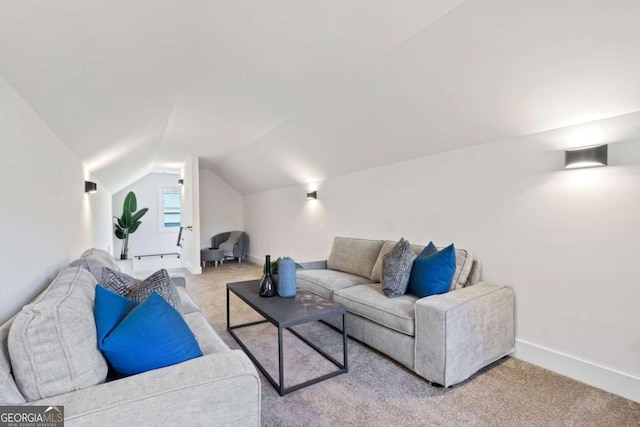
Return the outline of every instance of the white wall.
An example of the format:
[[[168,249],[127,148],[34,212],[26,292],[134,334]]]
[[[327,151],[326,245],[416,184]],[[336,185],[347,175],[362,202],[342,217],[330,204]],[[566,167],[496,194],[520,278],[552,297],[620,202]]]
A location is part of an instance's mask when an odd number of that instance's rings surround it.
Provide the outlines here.
[[[244,225],[243,216],[243,201],[241,195],[213,172],[207,169],[201,168],[199,181],[200,189],[200,248],[207,248],[211,246],[211,237],[218,233],[235,230],[243,230]]]
[[[167,253],[179,253],[180,249],[177,245],[177,240],[179,228],[161,229],[160,224],[162,216],[162,208],[159,195],[160,188],[164,186],[178,186],[179,173],[151,173],[113,195],[113,211],[115,216],[120,217],[122,213],[122,208],[126,195],[132,190],[136,196],[138,210],[147,207],[148,211],[141,220],[142,222],[138,229],[129,237],[129,259],[136,255],[143,255]],[[118,259],[121,252],[123,240],[117,239],[112,231],[112,237],[114,249],[114,254]]]
[[[184,226],[192,226],[192,231],[183,231],[182,256],[183,266],[189,270],[192,274],[199,274],[203,271],[200,265],[200,215],[199,162],[197,156],[190,156],[183,165],[181,171],[181,176],[184,181],[182,192],[182,213],[181,221]]]
[[[106,249],[110,243],[104,230],[105,218],[110,216],[110,196],[99,184],[97,194],[84,194],[85,174],[81,163],[44,123],[37,114],[7,82],[0,77],[0,146],[2,153],[0,157],[0,178],[4,188],[0,209],[0,222],[3,226],[0,250],[0,322],[5,321],[42,290],[58,272],[85,249],[94,246]]]
[[[86,180],[96,182],[98,191],[87,195],[83,201],[84,205],[82,223],[82,228],[88,230],[93,247],[99,248],[111,253],[113,248],[113,223],[112,196],[100,183],[94,176],[85,171]]]
[[[610,167],[563,171],[563,152],[525,138],[459,150],[329,179],[318,185],[318,201],[305,201],[305,193],[310,186],[291,187],[244,196],[245,228],[252,238],[252,258],[259,262],[268,251],[272,256],[289,255],[300,261],[327,259],[333,235],[396,240],[403,236],[413,243],[425,244],[432,240],[441,247],[450,243],[473,252],[483,264],[483,280],[512,285],[516,296],[518,357],[636,400],[640,400],[640,309],[640,287],[637,269],[640,235],[640,142],[627,142],[610,145]]]

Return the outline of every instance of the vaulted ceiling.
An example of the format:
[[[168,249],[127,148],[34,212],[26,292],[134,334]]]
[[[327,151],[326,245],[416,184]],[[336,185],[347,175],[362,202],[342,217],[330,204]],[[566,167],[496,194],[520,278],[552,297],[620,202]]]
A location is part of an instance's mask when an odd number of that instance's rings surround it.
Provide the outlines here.
[[[320,1],[294,0],[80,0],[3,0],[0,15],[0,76],[14,86],[58,136],[110,190],[116,191],[148,171],[170,167],[193,154],[243,194],[306,182],[468,146],[640,111],[640,2],[636,0],[327,0]]]

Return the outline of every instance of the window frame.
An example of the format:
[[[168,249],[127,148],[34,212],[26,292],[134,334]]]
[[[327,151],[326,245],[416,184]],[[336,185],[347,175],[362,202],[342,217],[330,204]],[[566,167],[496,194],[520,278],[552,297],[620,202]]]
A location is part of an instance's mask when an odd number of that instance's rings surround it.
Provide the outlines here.
[[[165,226],[164,218],[165,214],[165,201],[164,197],[166,189],[177,190],[182,196],[182,186],[178,185],[158,185],[158,206],[159,218],[158,223],[160,232],[177,232],[182,224],[182,214],[183,210],[182,203],[182,198],[180,201],[180,223],[176,226]]]

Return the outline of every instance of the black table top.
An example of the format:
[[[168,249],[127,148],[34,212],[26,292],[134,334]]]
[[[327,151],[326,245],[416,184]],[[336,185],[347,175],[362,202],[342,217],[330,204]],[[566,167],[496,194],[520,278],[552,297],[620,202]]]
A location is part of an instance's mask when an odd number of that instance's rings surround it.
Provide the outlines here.
[[[289,327],[346,313],[346,309],[341,305],[330,300],[304,290],[298,290],[295,297],[283,298],[278,296],[270,297],[259,297],[259,280],[252,280],[243,282],[227,283],[227,289],[232,292],[277,327]]]

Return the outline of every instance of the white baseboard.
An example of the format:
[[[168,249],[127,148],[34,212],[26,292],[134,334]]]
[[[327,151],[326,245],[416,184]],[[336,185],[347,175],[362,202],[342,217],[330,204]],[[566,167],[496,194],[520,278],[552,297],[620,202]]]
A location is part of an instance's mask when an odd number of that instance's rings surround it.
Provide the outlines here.
[[[549,349],[522,340],[516,339],[516,350],[513,356],[517,358],[560,374],[615,394],[640,403],[640,378],[620,372]]]
[[[195,267],[187,261],[185,259],[183,262],[183,266],[192,274],[196,275],[198,274],[202,274],[202,268],[199,264],[197,267]]]
[[[264,257],[257,257],[253,255],[249,254],[248,257],[249,261],[256,264],[265,266],[264,265]]]

